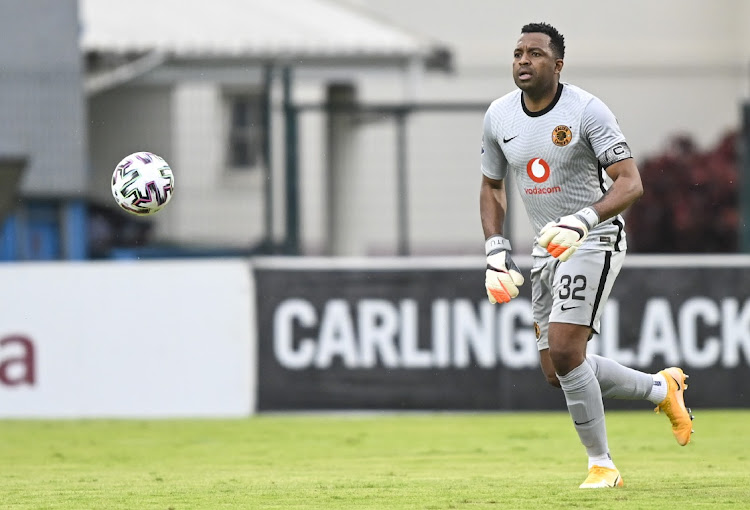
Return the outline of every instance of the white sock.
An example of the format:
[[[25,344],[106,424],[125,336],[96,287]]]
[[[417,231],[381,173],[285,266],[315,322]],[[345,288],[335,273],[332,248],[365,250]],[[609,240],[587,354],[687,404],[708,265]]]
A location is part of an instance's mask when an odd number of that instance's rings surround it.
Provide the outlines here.
[[[653,403],[658,404],[662,402],[667,396],[668,384],[665,378],[661,373],[657,373],[652,375],[653,381],[653,385],[650,393],[647,399]]]
[[[602,467],[613,469],[616,469],[615,465],[613,462],[609,453],[599,456],[589,457],[588,465],[588,469],[590,469],[595,465]]]

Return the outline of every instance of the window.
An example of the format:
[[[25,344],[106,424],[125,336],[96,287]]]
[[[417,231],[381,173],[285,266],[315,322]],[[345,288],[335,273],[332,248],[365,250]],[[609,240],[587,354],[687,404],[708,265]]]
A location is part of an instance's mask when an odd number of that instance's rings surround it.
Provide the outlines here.
[[[231,170],[244,171],[259,169],[264,163],[263,149],[264,143],[264,131],[263,112],[264,104],[262,94],[234,94],[228,97],[228,132],[226,161],[228,166]]]

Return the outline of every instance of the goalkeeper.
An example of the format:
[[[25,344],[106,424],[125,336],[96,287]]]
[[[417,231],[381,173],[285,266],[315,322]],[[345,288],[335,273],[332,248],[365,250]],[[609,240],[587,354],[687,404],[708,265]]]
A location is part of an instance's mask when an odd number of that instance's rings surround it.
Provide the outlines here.
[[[482,141],[480,207],[487,259],[485,290],[491,303],[505,303],[516,297],[525,280],[511,257],[511,245],[502,235],[507,206],[505,178],[512,173],[529,217],[538,233],[532,252],[533,264],[530,275],[533,317],[542,370],[550,384],[562,388],[573,424],[588,455],[588,475],[580,488],[616,487],[624,484],[608,447],[602,397],[650,400],[669,417],[674,435],[680,445],[688,444],[692,430],[690,411],[684,405],[685,374],[675,366],[654,374],[636,371],[604,357],[586,354],[587,342],[599,328],[601,314],[624,260],[626,240],[622,213],[642,195],[642,182],[630,150],[613,114],[601,100],[579,88],[560,81],[565,48],[563,35],[546,23],[524,25],[514,51],[512,71],[517,89],[492,102],[485,115]]]

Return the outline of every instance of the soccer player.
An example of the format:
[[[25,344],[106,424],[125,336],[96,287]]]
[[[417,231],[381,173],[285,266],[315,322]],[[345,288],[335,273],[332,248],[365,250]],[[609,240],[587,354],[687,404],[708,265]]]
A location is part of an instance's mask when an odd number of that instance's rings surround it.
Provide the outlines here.
[[[588,454],[588,475],[580,488],[622,487],[623,481],[609,453],[602,397],[650,400],[669,417],[674,435],[680,445],[688,444],[692,431],[692,417],[683,400],[687,377],[680,368],[671,367],[654,374],[639,372],[604,357],[586,354],[587,342],[598,329],[603,309],[625,258],[626,242],[622,213],[643,194],[641,179],[630,150],[612,112],[601,100],[578,87],[559,81],[564,64],[564,37],[548,23],[534,23],[524,26],[513,53],[512,74],[518,89],[492,102],[485,115],[482,139],[480,209],[487,258],[486,289],[490,303],[507,302],[517,296],[524,279],[510,255],[512,246],[502,235],[507,205],[504,179],[512,171],[529,217],[536,231],[531,276],[533,318],[542,369],[549,384],[562,388],[575,429]]]

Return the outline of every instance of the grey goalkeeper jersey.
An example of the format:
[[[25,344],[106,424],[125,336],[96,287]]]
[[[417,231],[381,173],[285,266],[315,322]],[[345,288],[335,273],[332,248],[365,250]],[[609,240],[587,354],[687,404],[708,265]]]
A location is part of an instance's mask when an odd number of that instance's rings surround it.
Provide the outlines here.
[[[604,170],[608,162],[620,160],[613,151],[624,150],[617,144],[624,144],[625,139],[613,114],[603,102],[591,94],[573,85],[561,82],[555,99],[547,108],[538,112],[529,112],[522,101],[522,91],[516,90],[494,101],[485,114],[482,143],[481,168],[483,174],[492,179],[504,179],[511,171],[528,214],[537,233],[549,222],[592,205],[602,197],[612,182]],[[623,218],[619,215],[603,222],[592,229],[581,248],[620,251],[626,249],[626,243]],[[547,251],[539,246],[535,241],[532,255],[547,256]]]

